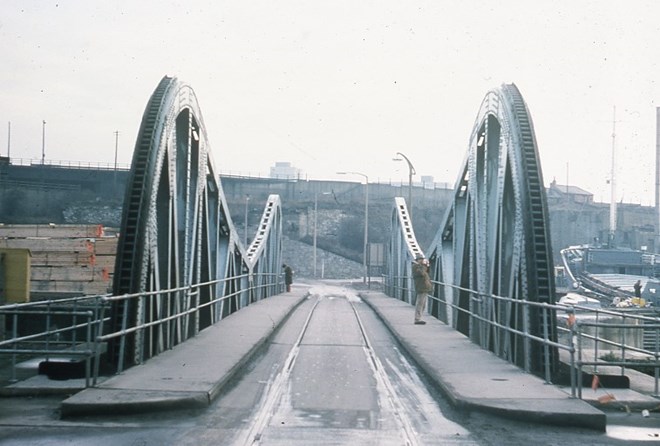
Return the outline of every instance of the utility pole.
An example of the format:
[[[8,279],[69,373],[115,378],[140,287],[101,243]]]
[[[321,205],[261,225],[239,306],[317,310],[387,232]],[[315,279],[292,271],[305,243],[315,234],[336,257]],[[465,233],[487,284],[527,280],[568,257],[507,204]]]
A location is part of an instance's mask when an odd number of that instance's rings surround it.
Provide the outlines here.
[[[245,212],[244,219],[245,217],[244,224],[245,247],[247,251],[247,249],[249,245],[248,242],[248,216],[250,195],[248,194],[247,193],[245,200]]]
[[[414,167],[408,157],[401,153],[400,151],[395,154],[402,158],[393,158],[394,161],[398,161],[405,160],[408,166],[409,170],[409,182],[408,184],[409,188],[407,208],[408,208],[408,214],[412,223],[412,179],[416,172]]]
[[[113,184],[113,188],[116,193],[117,187],[117,167],[118,145],[118,138],[119,132],[118,130],[114,132],[115,138],[115,143],[114,164]]]
[[[44,165],[45,163],[45,130],[46,122],[44,119],[42,122],[42,160],[41,164]]]
[[[612,135],[611,172],[611,191],[610,214],[610,225],[609,246],[613,247],[615,243],[615,239],[617,227],[617,214],[616,191],[616,147],[615,143],[616,139],[616,108],[614,105],[613,110]]]
[[[118,130],[114,132],[115,136],[115,145],[114,168],[115,172],[117,171],[117,167],[118,147],[118,138],[119,132]]]

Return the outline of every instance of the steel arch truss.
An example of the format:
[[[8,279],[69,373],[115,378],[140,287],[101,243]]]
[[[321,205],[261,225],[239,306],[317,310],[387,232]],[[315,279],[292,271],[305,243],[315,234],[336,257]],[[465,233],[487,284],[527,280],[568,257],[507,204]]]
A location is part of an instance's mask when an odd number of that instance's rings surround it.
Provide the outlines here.
[[[557,362],[555,349],[544,350],[539,342],[531,340],[520,333],[556,341],[556,322],[553,312],[541,310],[522,301],[553,304],[555,291],[546,199],[533,125],[528,109],[517,87],[511,83],[490,91],[483,100],[470,139],[468,152],[455,186],[453,199],[428,252],[435,299],[431,299],[430,310],[432,314],[468,336],[483,347],[529,371],[541,374],[552,373]],[[390,251],[388,281],[389,293],[398,298],[411,301],[410,285],[410,266],[417,245],[400,197],[396,203]],[[493,295],[508,299],[494,299]]]
[[[270,195],[263,214],[255,237],[247,250],[248,263],[252,266],[252,273],[250,277],[253,282],[251,299],[258,300],[277,293],[279,285],[277,280],[282,257],[282,221],[280,199],[279,195]]]
[[[394,207],[392,214],[390,240],[388,246],[386,269],[386,292],[391,296],[409,303],[413,303],[414,291],[413,293],[412,270],[412,264],[418,255],[423,253],[416,240],[410,217],[404,199],[400,197],[396,197]]]
[[[199,331],[252,301],[275,294],[277,290],[281,243],[281,222],[279,197],[271,195],[266,210],[268,218],[262,221],[257,239],[251,246],[258,246],[257,250],[247,252],[234,228],[221,185],[212,162],[207,134],[196,97],[191,87],[171,77],[164,77],[150,98],[143,116],[136,144],[125,198],[120,239],[117,253],[113,290],[114,296],[142,293],[143,297],[113,302],[111,326],[115,332],[146,325],[150,327],[136,330],[121,352],[111,343],[111,351],[115,359],[138,363],[193,336]],[[250,287],[256,281],[261,285],[256,291]]]
[[[541,374],[556,365],[555,353],[546,357],[539,343],[497,326],[505,327],[535,336],[556,339],[556,320],[552,312],[543,312],[536,306],[518,304],[521,300],[554,304],[554,273],[548,224],[549,220],[544,186],[532,120],[521,94],[514,84],[505,84],[487,94],[482,103],[471,135],[468,153],[456,184],[453,201],[430,249],[434,278],[440,282],[458,285],[460,289],[447,287],[438,291],[448,304],[435,304],[431,311],[484,347],[529,371]],[[493,299],[491,295],[513,298],[509,302]],[[468,310],[479,317],[468,317],[468,313],[460,310]],[[456,312],[450,305],[459,307]]]

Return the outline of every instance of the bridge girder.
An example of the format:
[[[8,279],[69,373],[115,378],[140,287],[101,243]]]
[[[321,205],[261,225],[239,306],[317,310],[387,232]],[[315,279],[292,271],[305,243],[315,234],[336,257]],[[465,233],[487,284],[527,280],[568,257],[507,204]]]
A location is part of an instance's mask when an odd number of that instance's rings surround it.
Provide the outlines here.
[[[244,248],[232,221],[219,178],[214,167],[206,129],[195,93],[190,86],[172,77],[164,77],[148,101],[137,138],[125,199],[113,286],[113,295],[148,293],[156,296],[118,301],[113,305],[112,324],[115,330],[128,328],[178,315],[171,323],[160,323],[148,330],[137,330],[131,338],[130,347],[122,354],[115,347],[113,353],[130,363],[138,363],[183,341],[229,314],[254,301],[278,293],[282,233],[280,199],[275,195],[270,197],[256,238],[251,246],[258,246],[256,250]],[[260,286],[256,290],[252,287],[256,281]],[[211,282],[218,282],[208,286],[198,286]]]
[[[556,321],[553,312],[542,312],[536,307],[515,303],[521,301],[554,304],[555,291],[547,205],[536,140],[530,113],[517,87],[513,84],[506,84],[487,93],[479,109],[471,135],[467,153],[455,184],[454,195],[427,254],[431,264],[430,271],[435,284],[430,307],[432,314],[468,336],[475,342],[527,370],[541,374],[556,365],[556,351],[548,358],[537,343],[507,330],[497,329],[498,325],[536,336],[556,339]],[[394,274],[409,276],[408,266],[394,265],[391,270]],[[517,302],[506,302],[488,297],[493,295],[511,298]],[[394,231],[404,231],[406,227],[399,225]],[[408,254],[408,264],[413,252],[408,247]]]

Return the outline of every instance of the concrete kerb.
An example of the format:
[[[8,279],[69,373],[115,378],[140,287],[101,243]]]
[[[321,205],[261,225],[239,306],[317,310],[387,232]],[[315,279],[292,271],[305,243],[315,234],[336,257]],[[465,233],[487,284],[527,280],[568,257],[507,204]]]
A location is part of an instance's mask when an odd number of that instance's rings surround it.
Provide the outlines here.
[[[304,290],[299,296],[292,296],[292,301],[284,304],[283,310],[273,318],[271,311],[267,315],[271,323],[259,327],[260,332],[257,339],[247,341],[238,348],[231,365],[218,368],[217,374],[210,377],[196,378],[203,383],[192,387],[184,382],[173,379],[182,369],[171,371],[181,365],[176,359],[186,352],[188,363],[191,357],[198,363],[188,364],[188,370],[192,371],[201,368],[216,369],[208,362],[213,359],[213,355],[205,350],[205,345],[198,352],[186,350],[202,333],[222,327],[223,331],[232,330],[228,325],[245,325],[250,312],[258,311],[259,301],[229,316],[224,320],[200,333],[200,335],[134,368],[141,373],[131,377],[131,369],[113,377],[96,387],[86,389],[61,402],[60,411],[62,418],[84,415],[126,414],[156,411],[206,408],[222,392],[229,381],[238,375],[240,371],[268,342],[298,306],[308,298],[310,291]],[[236,343],[236,339],[229,336],[217,336],[212,338],[214,350],[222,351],[221,341]],[[155,388],[155,384],[161,385],[164,381],[169,389]],[[174,367],[160,367],[167,362],[173,363]],[[278,297],[274,296],[265,300]]]
[[[462,410],[472,410],[518,420],[546,424],[583,427],[604,431],[606,426],[606,417],[604,413],[583,401],[571,398],[555,386],[545,384],[543,380],[525,372],[472,343],[469,339],[437,320],[429,318],[423,327],[413,325],[413,308],[406,303],[380,293],[362,292],[358,294],[375,312],[392,333],[402,347],[450,402],[455,407]],[[443,362],[438,361],[438,339],[442,339]],[[477,370],[472,366],[478,362],[486,365]],[[505,380],[493,379],[494,376],[504,376]],[[527,387],[519,385],[521,381],[528,383]]]

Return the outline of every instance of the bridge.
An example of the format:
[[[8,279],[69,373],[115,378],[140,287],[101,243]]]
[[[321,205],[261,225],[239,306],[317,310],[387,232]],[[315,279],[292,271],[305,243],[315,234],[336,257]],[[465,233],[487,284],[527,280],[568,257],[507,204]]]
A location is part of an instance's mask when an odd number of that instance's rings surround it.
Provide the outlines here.
[[[234,229],[210,155],[210,146],[199,107],[191,86],[165,76],[149,99],[138,135],[126,195],[116,264],[110,324],[114,332],[133,330],[129,336],[109,337],[111,358],[121,372],[125,362],[135,365],[172,347],[246,305],[281,292],[278,282],[281,262],[281,222],[278,196],[270,196],[256,238],[248,248],[243,246]],[[554,313],[519,301],[554,304],[554,279],[543,182],[531,118],[521,95],[515,85],[506,85],[487,94],[480,108],[465,163],[460,172],[453,201],[429,251],[433,281],[438,284],[430,313],[485,347],[530,372],[545,373],[548,380],[555,369],[556,348],[541,348],[533,337],[556,341],[556,318]],[[412,304],[411,267],[416,255],[422,254],[414,236],[403,198],[395,202],[386,286],[387,293]],[[473,294],[505,296],[511,299],[507,304],[483,300],[476,305]],[[466,310],[496,324],[476,324]]]
[[[313,282],[295,285],[292,293],[283,293],[281,204],[278,195],[268,198],[255,239],[245,247],[232,221],[213,162],[202,115],[192,87],[174,78],[164,77],[147,103],[138,135],[125,198],[112,294],[58,301],[76,315],[70,328],[48,328],[48,335],[72,336],[71,348],[52,348],[50,355],[74,354],[83,359],[87,388],[61,403],[62,415],[205,407],[229,390],[230,384],[273,338],[297,330],[283,367],[271,378],[251,427],[242,433],[245,444],[253,444],[272,422],[273,407],[286,397],[301,364],[313,360],[301,353],[310,346],[335,346],[314,356],[324,367],[305,369],[326,375],[327,383],[307,382],[305,391],[354,402],[349,396],[363,387],[337,388],[351,375],[346,346],[359,346],[364,353],[357,376],[385,390],[379,397],[392,402],[396,429],[409,444],[416,444],[413,423],[384,369],[369,328],[377,319],[388,328],[402,349],[458,407],[515,415],[527,420],[605,429],[605,414],[581,400],[582,368],[599,362],[576,357],[578,347],[573,341],[581,325],[573,320],[565,327],[559,327],[555,291],[545,192],[531,115],[516,85],[505,85],[488,92],[480,106],[464,163],[459,172],[451,205],[439,225],[436,237],[425,253],[417,243],[404,198],[397,198],[392,207],[392,225],[382,292]],[[432,284],[426,327],[413,326],[411,305],[415,302],[411,265],[418,254],[429,258]],[[37,337],[15,337],[0,344],[4,352],[35,353],[19,344]],[[6,306],[5,316],[13,319],[40,308],[36,303]],[[568,376],[569,393],[550,385]],[[562,367],[562,356],[571,366]]]

